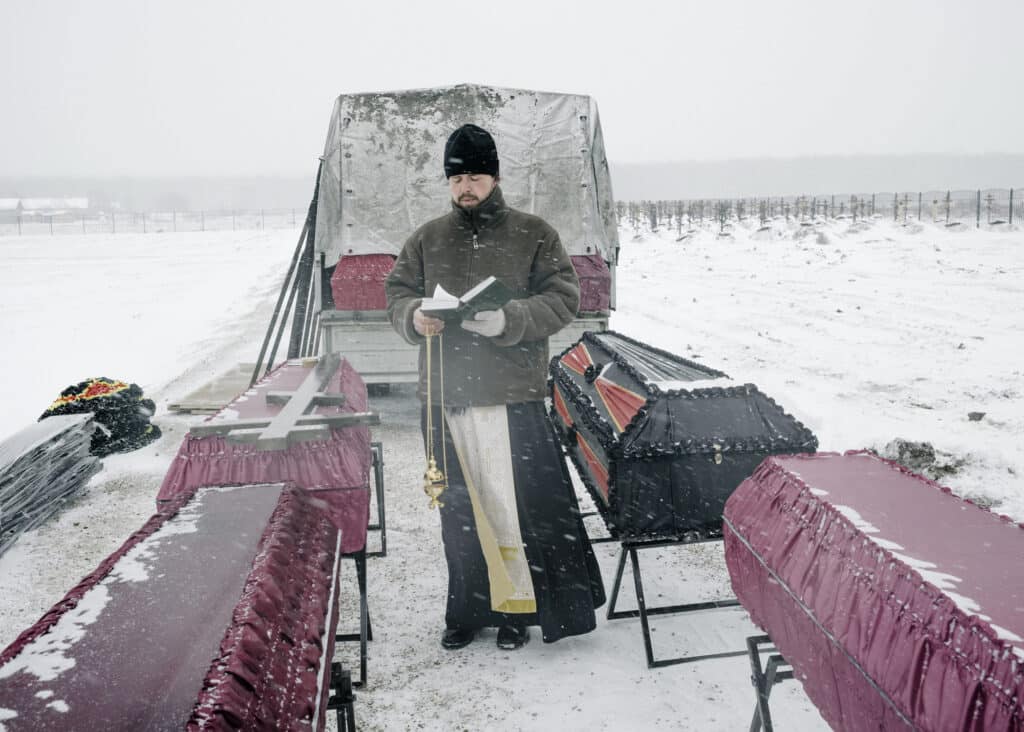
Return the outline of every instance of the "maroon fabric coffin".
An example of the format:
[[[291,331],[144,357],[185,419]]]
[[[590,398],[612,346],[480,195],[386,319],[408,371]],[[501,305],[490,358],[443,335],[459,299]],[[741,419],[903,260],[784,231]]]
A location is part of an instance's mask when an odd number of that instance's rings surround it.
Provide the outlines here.
[[[304,491],[276,484],[210,488],[172,502],[148,522],[0,655],[0,709],[6,730],[42,730],[323,729],[337,610],[338,531]]]
[[[580,312],[607,312],[610,308],[611,280],[611,274],[606,262],[599,254],[570,256],[580,282]]]
[[[387,310],[387,305],[384,287],[384,280],[393,268],[395,257],[389,254],[375,254],[371,255],[349,255],[341,257],[330,279],[332,295],[336,310]]]
[[[203,486],[286,481],[313,492],[323,503],[332,521],[342,532],[342,552],[351,553],[365,548],[370,505],[369,474],[372,459],[369,428],[363,425],[331,430],[330,440],[297,443],[284,450],[260,450],[251,445],[230,443],[222,436],[186,436],[162,483],[157,498],[159,504]],[[245,419],[277,415],[284,406],[267,404],[266,393],[270,391],[294,391],[311,371],[299,359],[282,364],[249,390],[235,399],[210,419]],[[343,407],[316,407],[315,414],[334,414],[366,411],[368,402],[365,384],[348,362],[343,358],[337,373],[331,379],[325,392],[345,394],[346,400]]]
[[[335,310],[387,310],[387,305],[384,288],[384,281],[394,265],[395,257],[389,254],[347,255],[340,259],[330,279],[331,289]],[[571,259],[580,281],[580,312],[604,312],[610,309],[611,275],[608,265],[599,254],[571,256]]]
[[[725,551],[733,588],[754,621],[766,631],[795,670],[809,696],[833,728],[844,730],[889,729],[1019,731],[1024,725],[1024,527],[950,494],[948,489],[868,452],[769,457],[731,496],[725,507]]]

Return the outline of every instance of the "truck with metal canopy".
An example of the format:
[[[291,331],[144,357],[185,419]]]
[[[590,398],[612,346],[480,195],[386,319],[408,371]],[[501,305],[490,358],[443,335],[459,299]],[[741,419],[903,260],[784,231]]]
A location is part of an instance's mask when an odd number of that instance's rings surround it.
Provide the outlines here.
[[[343,94],[334,103],[311,209],[277,308],[291,289],[279,328],[283,326],[294,303],[288,357],[341,351],[369,385],[411,382],[417,380],[417,353],[394,332],[387,318],[383,283],[406,239],[422,224],[447,212],[451,204],[443,169],[443,149],[449,133],[468,121],[487,129],[495,137],[501,163],[501,186],[507,202],[513,207],[542,217],[557,230],[581,280],[581,306],[575,321],[551,339],[552,354],[578,340],[584,331],[606,329],[611,309],[615,307],[615,269],[619,245],[610,176],[596,104],[589,96],[464,84],[455,86],[402,91]]]

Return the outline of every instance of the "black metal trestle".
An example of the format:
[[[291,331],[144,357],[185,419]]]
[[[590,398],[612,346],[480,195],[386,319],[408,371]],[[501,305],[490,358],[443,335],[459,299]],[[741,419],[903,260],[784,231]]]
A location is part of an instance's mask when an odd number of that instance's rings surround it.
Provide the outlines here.
[[[368,531],[380,531],[381,547],[379,551],[369,552],[365,549],[348,555],[354,559],[359,597],[359,609],[360,627],[358,633],[340,633],[335,635],[335,642],[360,642],[360,678],[354,682],[351,678],[351,672],[343,668],[341,662],[333,662],[331,666],[331,694],[327,709],[336,711],[336,721],[339,732],[355,732],[353,688],[365,687],[367,680],[367,642],[373,640],[372,629],[368,609],[367,584],[367,557],[386,556],[387,552],[383,470],[383,457],[382,442],[371,442],[373,476],[375,484],[375,495],[377,506],[377,523],[367,525]]]
[[[336,634],[335,638],[336,642],[360,642],[360,678],[356,681],[352,682],[354,687],[364,687],[367,679],[367,642],[373,640],[372,631],[368,610],[366,572],[366,561],[367,553],[365,549],[346,556],[351,556],[355,562],[359,595],[359,605],[360,629],[358,633],[352,633]]]
[[[375,485],[375,495],[377,507],[377,522],[368,525],[368,531],[380,531],[381,547],[379,551],[368,552],[367,556],[382,557],[387,555],[385,505],[384,494],[383,461],[382,442],[371,442],[372,463]]]
[[[350,554],[355,563],[359,596],[359,607],[360,629],[358,633],[348,633],[336,634],[335,638],[336,642],[360,642],[360,675],[358,680],[351,682],[357,688],[366,686],[367,680],[367,642],[373,640],[372,629],[368,609],[367,586],[367,565],[366,560],[368,556],[386,556],[386,523],[384,497],[383,462],[382,444],[378,442],[371,442],[372,460],[378,516],[378,523],[368,525],[368,530],[379,530],[381,535],[381,550],[374,552],[367,552],[365,547],[360,551]]]
[[[755,690],[756,701],[750,727],[750,732],[758,732],[763,728],[764,732],[774,732],[768,704],[772,687],[783,680],[793,679],[793,670],[773,645],[769,635],[750,636],[746,640],[751,669],[751,680]],[[770,653],[766,667],[761,666],[761,653]]]
[[[745,655],[748,650],[741,650],[659,659],[655,659],[652,641],[649,617],[654,615],[680,614],[734,607],[740,605],[734,597],[695,603],[648,607],[644,592],[637,550],[658,547],[688,545],[720,541],[722,537],[692,540],[674,539],[653,540],[622,539],[618,565],[608,607],[607,618],[611,620],[626,618],[640,618],[648,668],[656,668],[705,660]],[[630,559],[638,610],[615,610],[622,581],[627,555]]]
[[[340,732],[355,732],[354,703],[354,695],[350,672],[344,669],[340,662],[332,662],[331,667],[330,688],[332,693],[328,700],[327,709],[335,711],[337,728]]]

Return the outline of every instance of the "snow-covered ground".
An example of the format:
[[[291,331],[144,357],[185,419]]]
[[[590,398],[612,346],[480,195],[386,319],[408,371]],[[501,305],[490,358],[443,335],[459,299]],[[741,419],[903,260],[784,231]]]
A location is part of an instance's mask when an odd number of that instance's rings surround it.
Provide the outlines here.
[[[824,451],[882,447],[895,438],[933,443],[941,463],[958,469],[942,481],[959,493],[976,499],[1024,522],[1024,336],[1024,232],[939,226],[840,222],[818,227],[779,222],[769,231],[738,228],[722,239],[715,228],[678,239],[677,230],[634,238],[631,231],[622,230],[618,310],[611,322],[615,329],[727,372],[735,380],[753,382],[811,428]],[[980,421],[969,420],[970,412],[984,412]]]
[[[895,438],[932,443],[946,486],[1024,522],[1024,315],[1024,232],[838,222],[809,227],[779,221],[769,230],[739,227],[723,238],[715,230],[642,232],[624,228],[613,329],[728,372],[737,382],[753,382],[816,432],[823,450],[882,448]],[[5,356],[0,365],[6,408],[0,415],[0,440],[36,418],[66,385],[100,374],[139,383],[158,403],[163,439],[137,452],[108,457],[83,498],[0,557],[0,648],[12,641],[151,514],[157,487],[192,417],[167,413],[167,404],[240,361],[253,361],[298,231],[0,238],[0,338]],[[535,640],[514,655],[497,651],[490,634],[460,652],[444,652],[437,643],[443,620],[444,574],[438,522],[420,489],[422,466],[415,399],[406,388],[372,401],[383,422],[373,435],[384,443],[389,529],[388,556],[370,562],[370,596],[373,631],[368,688],[357,692],[356,715],[361,729],[736,729],[746,727],[754,701],[745,657],[647,670],[637,620],[600,621],[595,633],[547,646]],[[712,598],[729,592],[720,550],[710,546],[641,552],[650,603]],[[738,647],[753,628],[740,610],[686,619],[659,616],[653,623],[658,656]],[[796,683],[787,682],[773,692],[773,715],[786,729],[817,730],[825,726]],[[615,567],[615,545],[596,545],[608,587]],[[628,573],[619,607],[633,606]],[[348,666],[356,662],[354,648],[341,650]]]
[[[216,374],[222,364],[238,358],[255,362],[259,344],[253,350],[249,332],[237,332],[242,323],[265,330],[266,322],[251,322],[252,310],[271,308],[297,239],[297,231],[0,237],[0,342],[3,346],[4,409],[0,415],[0,440],[38,417],[66,386],[94,376],[108,376],[138,383],[153,397],[167,397],[181,380],[201,382]]]

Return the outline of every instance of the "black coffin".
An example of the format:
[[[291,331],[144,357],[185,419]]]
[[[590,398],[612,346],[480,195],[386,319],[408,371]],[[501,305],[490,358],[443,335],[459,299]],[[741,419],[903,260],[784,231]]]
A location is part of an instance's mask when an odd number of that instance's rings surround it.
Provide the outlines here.
[[[751,384],[733,385],[725,374],[611,331],[585,333],[579,342],[551,360],[551,417],[613,538],[695,539],[721,536],[724,504],[733,491],[767,455],[814,452],[818,446],[814,434]]]

